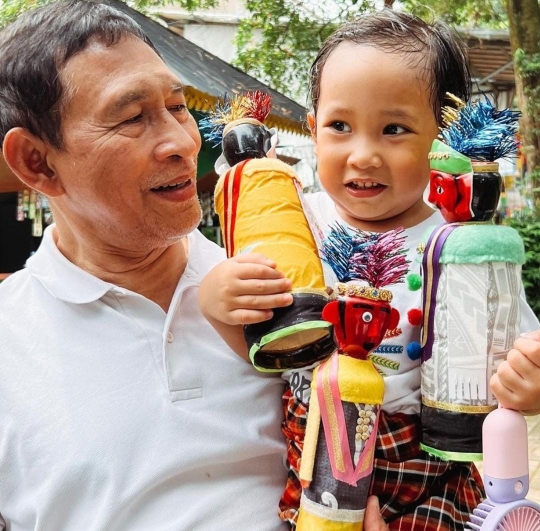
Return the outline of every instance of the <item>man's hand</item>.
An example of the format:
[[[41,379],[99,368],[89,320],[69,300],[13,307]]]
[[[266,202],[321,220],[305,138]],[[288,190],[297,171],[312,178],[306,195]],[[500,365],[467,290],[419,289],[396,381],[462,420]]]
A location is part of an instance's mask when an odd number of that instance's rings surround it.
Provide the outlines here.
[[[364,531],[390,531],[387,525],[384,521],[380,514],[380,510],[378,498],[375,496],[370,496],[367,501],[367,502],[364,520]]]
[[[524,334],[514,342],[514,348],[508,352],[507,359],[500,364],[495,375],[491,377],[490,385],[492,392],[503,407],[516,410],[526,415],[535,415],[540,413],[540,330],[535,332]]]

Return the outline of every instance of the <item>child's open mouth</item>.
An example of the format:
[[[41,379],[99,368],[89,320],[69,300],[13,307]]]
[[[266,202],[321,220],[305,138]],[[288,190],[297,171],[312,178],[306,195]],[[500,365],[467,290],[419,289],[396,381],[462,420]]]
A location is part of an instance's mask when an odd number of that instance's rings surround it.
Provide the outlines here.
[[[357,190],[367,190],[379,188],[384,188],[385,186],[381,184],[375,182],[355,181],[347,184],[346,183],[346,187]]]
[[[362,199],[366,199],[378,196],[380,194],[387,188],[387,186],[376,182],[368,181],[353,181],[346,184],[345,187],[350,196],[355,198]]]

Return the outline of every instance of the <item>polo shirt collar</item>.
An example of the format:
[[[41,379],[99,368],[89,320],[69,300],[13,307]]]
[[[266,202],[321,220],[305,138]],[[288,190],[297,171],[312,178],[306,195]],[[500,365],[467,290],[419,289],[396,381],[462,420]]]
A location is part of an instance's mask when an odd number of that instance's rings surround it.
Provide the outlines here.
[[[82,304],[93,302],[99,299],[112,289],[123,290],[110,283],[104,281],[83,270],[68,260],[58,249],[53,237],[54,225],[50,225],[44,232],[42,241],[36,253],[28,259],[26,266],[30,274],[38,280],[55,298],[69,303]]]

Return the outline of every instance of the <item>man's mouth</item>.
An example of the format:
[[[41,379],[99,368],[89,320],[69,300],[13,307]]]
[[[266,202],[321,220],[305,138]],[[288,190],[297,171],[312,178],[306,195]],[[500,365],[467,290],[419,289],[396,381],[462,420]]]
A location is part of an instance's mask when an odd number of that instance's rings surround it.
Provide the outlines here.
[[[177,190],[184,188],[190,185],[191,183],[191,179],[187,179],[181,181],[164,185],[159,186],[151,189],[151,191],[156,192],[165,192]]]

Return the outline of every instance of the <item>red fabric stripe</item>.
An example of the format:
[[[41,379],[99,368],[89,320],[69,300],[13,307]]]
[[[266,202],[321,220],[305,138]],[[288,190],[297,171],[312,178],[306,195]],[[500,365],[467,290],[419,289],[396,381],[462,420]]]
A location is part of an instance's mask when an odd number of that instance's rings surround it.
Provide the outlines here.
[[[227,214],[231,216],[229,240],[230,246],[228,253],[229,256],[235,256],[234,239],[234,231],[237,214],[237,210],[240,188],[243,168],[249,159],[240,162],[234,167],[234,171],[232,191],[232,198],[230,198],[232,202],[231,211]]]
[[[225,175],[223,185],[224,202],[223,209],[224,207],[223,225],[221,228],[224,236],[225,246],[227,253],[227,257],[230,259],[231,255],[229,251],[230,247],[230,240],[229,242],[230,233],[228,229],[229,209],[229,180],[231,176],[231,171],[229,170]]]

